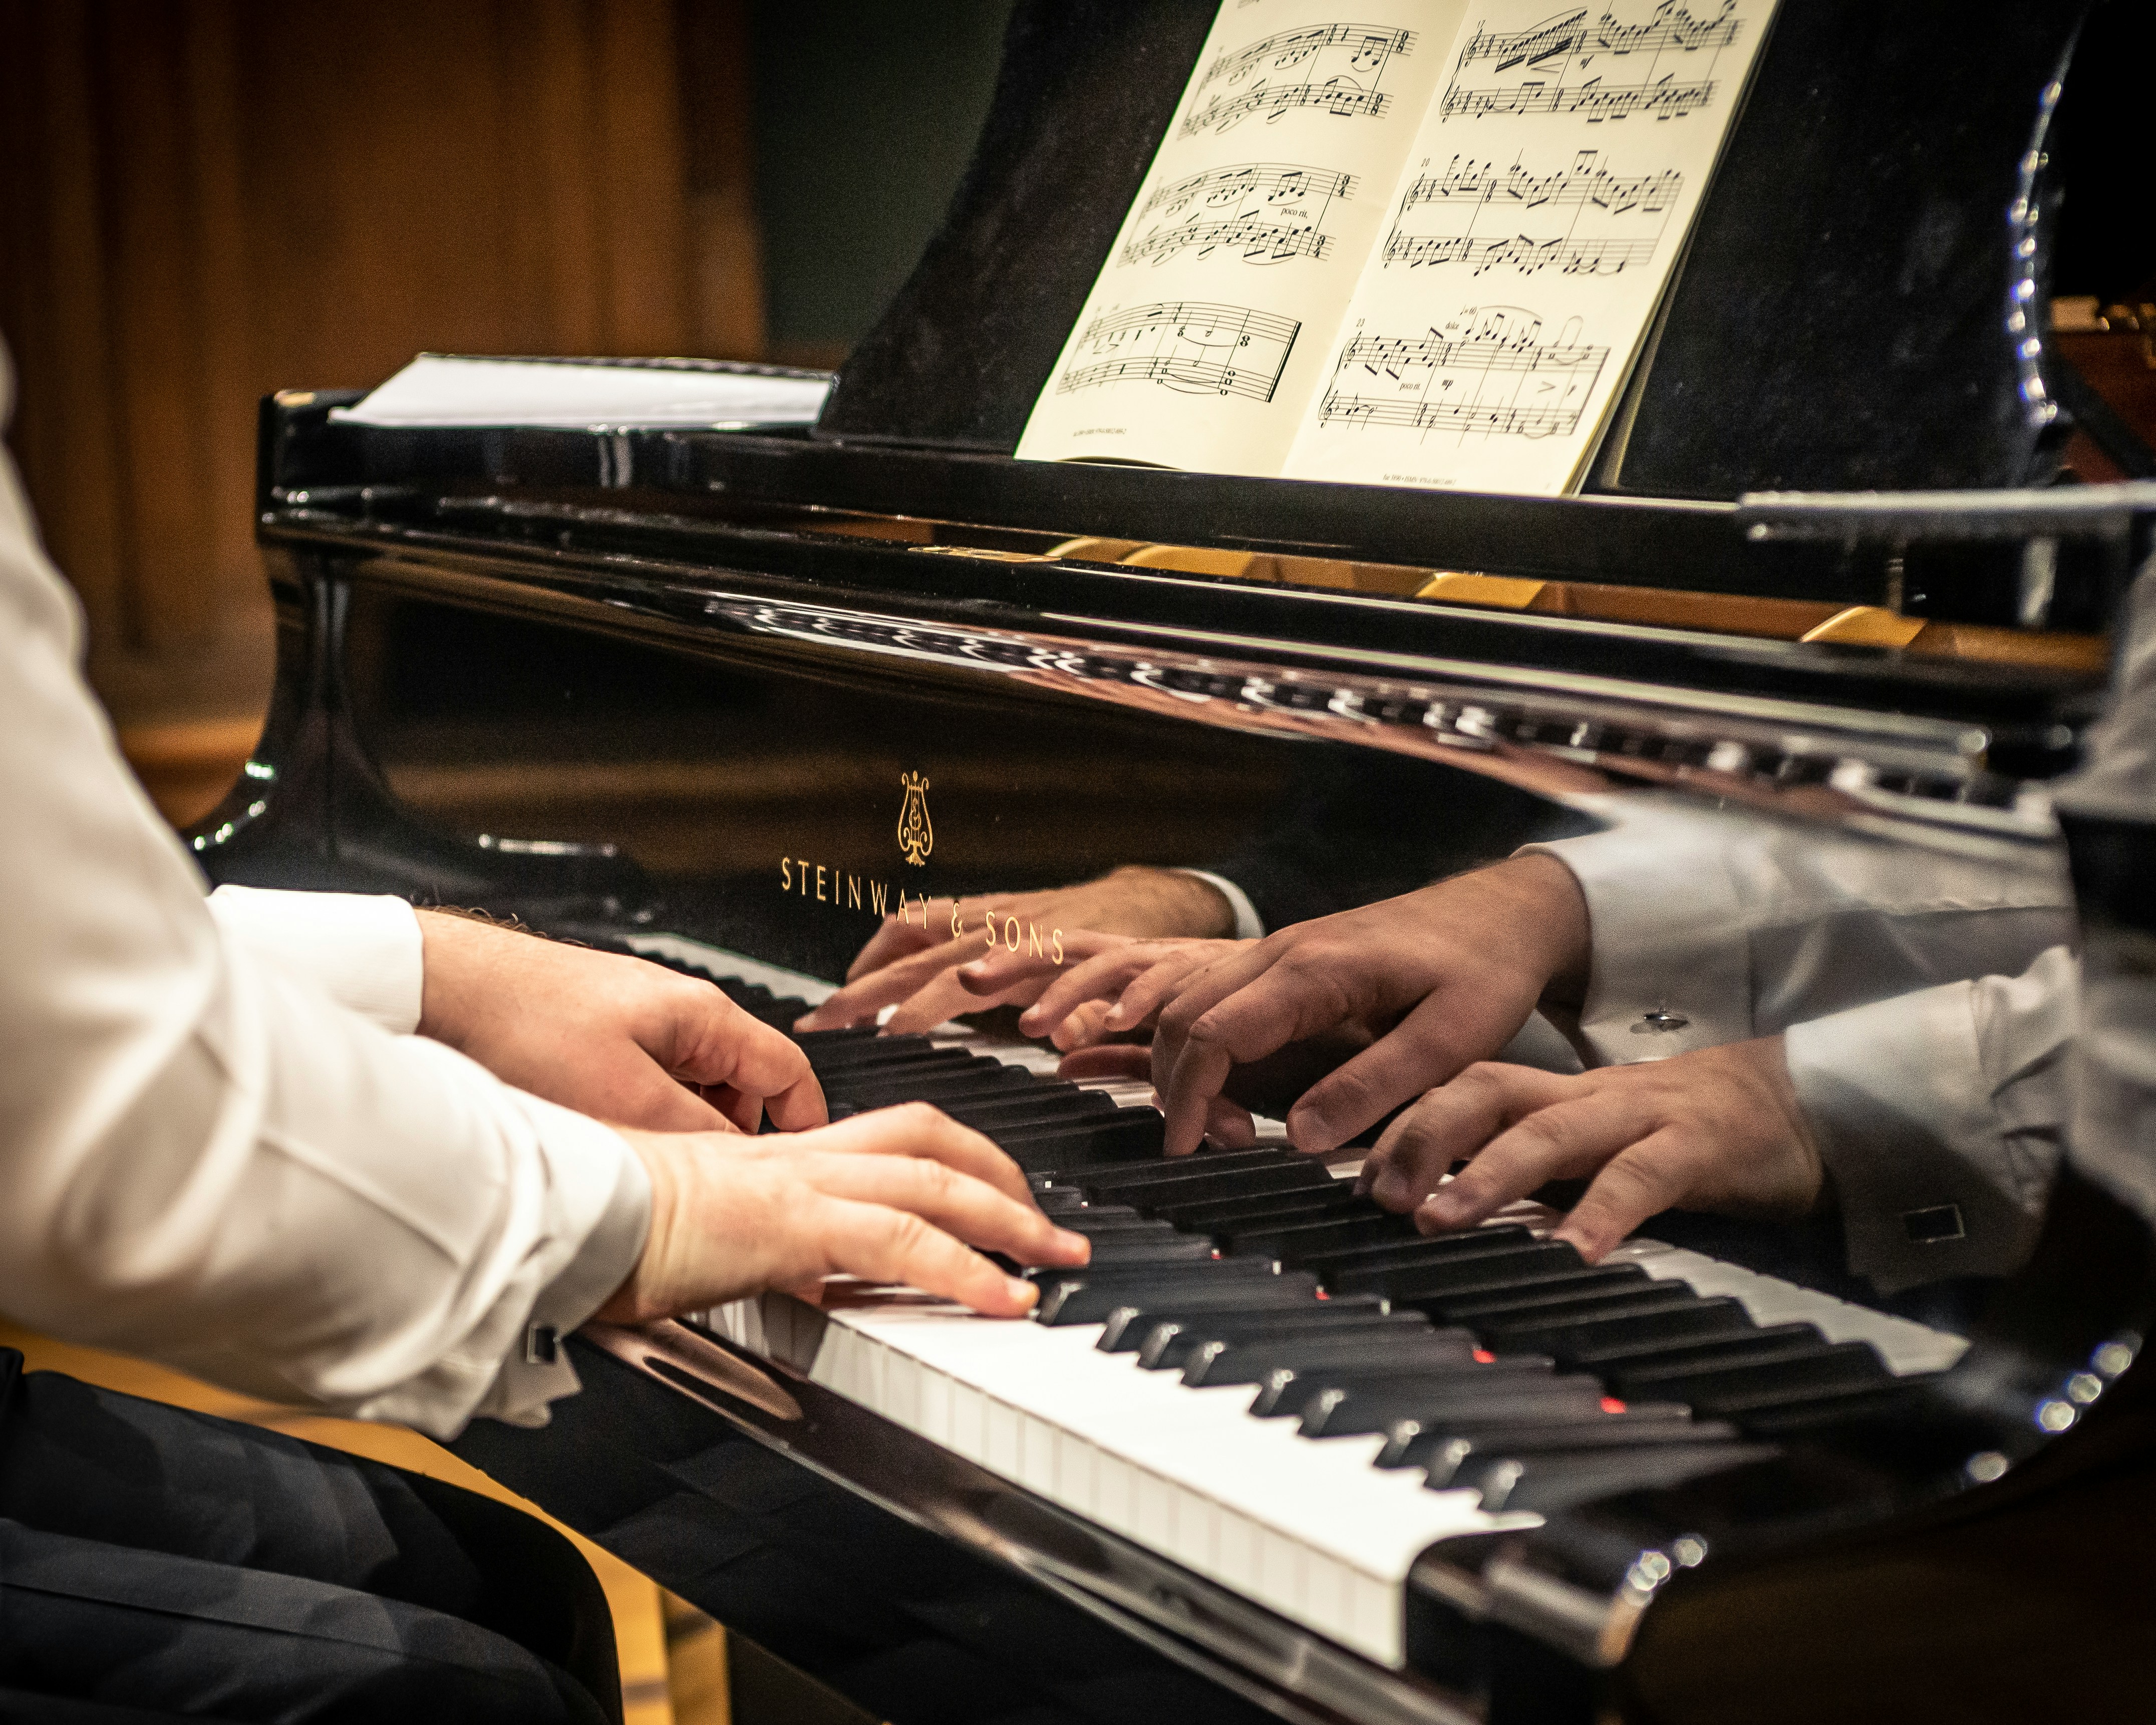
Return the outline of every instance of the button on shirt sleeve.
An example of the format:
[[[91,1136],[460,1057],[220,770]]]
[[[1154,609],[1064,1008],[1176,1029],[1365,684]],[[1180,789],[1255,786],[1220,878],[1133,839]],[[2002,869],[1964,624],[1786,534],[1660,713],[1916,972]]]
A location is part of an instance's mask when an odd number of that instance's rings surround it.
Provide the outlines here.
[[[511,1089],[447,1047],[390,1030],[416,1016],[409,911],[330,909],[313,952],[294,963],[264,958],[270,923],[301,916],[296,906],[208,909],[192,861],[134,783],[74,662],[80,625],[71,597],[35,545],[12,467],[0,456],[0,1311],[58,1337],[140,1353],[245,1390],[449,1433],[478,1412],[534,1424],[576,1382],[566,1364],[527,1364],[523,1338],[534,1322],[569,1327],[593,1312],[633,1266],[649,1221],[649,1183],[622,1138],[601,1125]],[[357,956],[370,942],[404,954],[379,993],[334,982],[331,947]],[[379,1022],[332,999],[322,980]]]

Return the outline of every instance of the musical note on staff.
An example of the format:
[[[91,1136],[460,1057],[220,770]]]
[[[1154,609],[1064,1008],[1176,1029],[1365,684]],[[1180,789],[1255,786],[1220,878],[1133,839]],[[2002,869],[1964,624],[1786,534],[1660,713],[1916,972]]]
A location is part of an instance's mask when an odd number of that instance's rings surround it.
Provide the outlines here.
[[[1721,54],[1736,43],[1744,22],[1737,13],[1738,0],[1724,0],[1712,17],[1695,17],[1680,0],[1662,0],[1641,23],[1621,23],[1607,7],[1590,23],[1586,9],[1568,10],[1523,29],[1477,28],[1464,43],[1437,110],[1443,119],[1560,114],[1599,124],[1640,116],[1661,121],[1676,120],[1715,105],[1719,83],[1713,73]],[[1486,65],[1496,83],[1472,84],[1462,80],[1470,68]],[[1613,69],[1620,81],[1606,81]]]
[[[1253,75],[1294,70],[1330,55],[1343,59],[1351,73],[1376,80],[1393,55],[1409,53],[1417,38],[1412,30],[1337,22],[1281,32],[1215,58],[1199,81],[1200,90],[1219,80],[1236,84]]]
[[[1209,130],[1225,131],[1245,118],[1261,115],[1270,122],[1296,109],[1316,110],[1338,117],[1382,117],[1389,110],[1391,98],[1383,91],[1360,89],[1345,80],[1332,80],[1322,85],[1260,85],[1243,93],[1219,96],[1187,117],[1180,131],[1185,136]]]
[[[1413,236],[1394,230],[1387,240],[1383,256],[1387,265],[1402,262],[1411,267],[1456,263],[1467,264],[1476,275],[1496,268],[1508,268],[1527,275],[1553,267],[1563,275],[1614,275],[1629,265],[1644,264],[1653,256],[1655,240],[1571,239],[1558,237],[1538,240],[1528,237]]]
[[[1447,87],[1440,110],[1445,118],[1505,115],[1564,114],[1604,121],[1644,115],[1662,120],[1681,117],[1705,107],[1713,100],[1716,86],[1713,81],[1604,85],[1596,79],[1576,85],[1528,81],[1517,85],[1483,88]]]
[[[1455,156],[1443,172],[1418,176],[1403,195],[1399,220],[1385,239],[1383,263],[1415,268],[1461,264],[1477,275],[1498,268],[1529,275],[1553,268],[1563,275],[1611,275],[1649,263],[1656,253],[1664,222],[1682,191],[1684,175],[1675,170],[1630,176],[1613,174],[1598,151],[1578,151],[1569,167],[1537,173],[1517,159],[1501,173],[1492,162]],[[1438,233],[1416,231],[1416,212],[1435,216],[1445,224]],[[1477,227],[1498,225],[1498,231],[1477,233]]]
[[[1517,160],[1500,174],[1492,163],[1455,157],[1443,174],[1418,177],[1403,196],[1401,214],[1419,206],[1471,203],[1479,208],[1497,202],[1523,208],[1599,207],[1619,216],[1636,210],[1650,214],[1664,214],[1681,194],[1685,177],[1676,170],[1627,177],[1612,174],[1595,151],[1582,151],[1570,167],[1538,175],[1530,172]]]
[[[1268,205],[1318,200],[1322,206],[1337,198],[1344,201],[1352,195],[1357,177],[1348,173],[1299,164],[1258,162],[1236,164],[1206,170],[1158,188],[1137,212],[1142,218],[1157,210],[1175,218],[1194,207],[1210,211],[1231,207],[1240,211],[1258,200]]]
[[[1218,84],[1224,88],[1188,114],[1178,131],[1184,138],[1209,131],[1224,132],[1245,119],[1260,116],[1270,123],[1301,109],[1344,118],[1381,118],[1391,109],[1392,96],[1378,87],[1389,65],[1412,52],[1419,38],[1411,29],[1342,23],[1322,24],[1280,33],[1215,57],[1195,85],[1199,94]]]
[[[1066,367],[1055,385],[1058,395],[1127,382],[1150,382],[1183,393],[1234,396],[1260,403],[1271,401],[1301,325],[1299,321],[1230,305],[1173,300],[1115,309],[1090,321],[1076,337],[1075,357],[1093,356]]]
[[[1712,18],[1696,18],[1677,0],[1666,0],[1645,23],[1622,25],[1606,8],[1591,25],[1584,8],[1562,13],[1522,31],[1478,29],[1465,43],[1455,63],[1460,66],[1480,61],[1496,62],[1500,71],[1578,56],[1584,60],[1599,54],[1621,55],[1643,51],[1717,49],[1732,44],[1741,22],[1735,15],[1734,0],[1726,0]]]
[[[1297,164],[1244,163],[1209,170],[1159,188],[1138,213],[1141,219],[1158,211],[1170,219],[1156,223],[1127,243],[1120,256],[1125,264],[1159,263],[1186,251],[1204,258],[1222,250],[1250,264],[1274,264],[1297,258],[1322,259],[1333,244],[1321,225],[1334,199],[1347,200],[1355,181],[1351,174]]]
[[[1557,342],[1542,341],[1543,319],[1532,311],[1511,305],[1466,308],[1445,326],[1421,336],[1355,336],[1344,345],[1317,415],[1320,426],[1391,427],[1417,430],[1534,438],[1571,435],[1610,353],[1607,346],[1578,341],[1575,319]]]

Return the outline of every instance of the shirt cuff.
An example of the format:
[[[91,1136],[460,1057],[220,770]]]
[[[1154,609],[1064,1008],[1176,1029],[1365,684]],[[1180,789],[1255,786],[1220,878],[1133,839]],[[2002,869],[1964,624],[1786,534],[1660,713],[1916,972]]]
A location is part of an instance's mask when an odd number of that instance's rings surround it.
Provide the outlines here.
[[[396,1034],[412,1034],[420,1020],[424,977],[422,937],[413,906],[401,897],[257,889],[227,885],[210,894],[208,905],[224,937],[242,944],[260,961],[311,983],[335,1000]]]
[[[1267,931],[1251,900],[1241,887],[1220,875],[1198,869],[1179,868],[1173,870],[1204,881],[1220,892],[1230,907],[1235,919],[1232,937],[1243,940],[1261,938]]]
[[[652,1191],[649,1174],[640,1158],[611,1128],[571,1111],[519,1092],[520,1100],[536,1117],[552,1172],[582,1184],[595,1169],[610,1169],[611,1187],[599,1205],[597,1218],[568,1261],[541,1292],[503,1361],[500,1373],[475,1414],[527,1427],[546,1424],[548,1403],[578,1391],[580,1383],[560,1343],[590,1318],[629,1276],[644,1251],[651,1221]]]
[[[1635,1063],[1750,1037],[1749,940],[1744,911],[1723,859],[1728,835],[1719,827],[1696,834],[1676,824],[1648,818],[1575,838],[1527,845],[1516,855],[1549,855],[1565,865],[1577,880],[1589,909],[1591,956],[1589,984],[1579,1016],[1578,1039],[1589,1065]]]
[[[1794,1025],[1785,1034],[1786,1059],[1799,1104],[1811,1127],[1841,1210],[1851,1268],[1887,1293],[1950,1277],[2006,1274],[2024,1256],[2035,1230],[1993,1100],[1980,1046],[1974,983],[1957,982]]]

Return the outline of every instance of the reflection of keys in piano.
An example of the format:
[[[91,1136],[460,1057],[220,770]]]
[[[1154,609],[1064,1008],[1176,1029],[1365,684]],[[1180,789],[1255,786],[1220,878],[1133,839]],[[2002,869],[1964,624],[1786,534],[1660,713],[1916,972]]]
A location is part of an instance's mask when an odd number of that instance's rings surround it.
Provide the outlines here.
[[[1260,403],[1270,402],[1301,325],[1296,320],[1234,305],[1176,300],[1116,309],[1089,322],[1078,338],[1081,351],[1093,357],[1067,367],[1056,384],[1058,393],[1128,382],[1152,382],[1183,393],[1232,395]]]
[[[1322,258],[1332,244],[1321,224],[1333,200],[1350,198],[1356,177],[1338,171],[1289,163],[1242,163],[1204,171],[1158,189],[1138,213],[1142,219],[1158,211],[1163,218],[1132,239],[1121,254],[1125,264],[1158,263],[1188,249],[1204,256],[1222,249],[1251,263],[1273,263],[1296,257]]]
[[[1675,169],[1636,175],[1613,174],[1599,151],[1582,151],[1565,167],[1537,173],[1517,160],[1500,172],[1492,162],[1455,156],[1442,173],[1423,174],[1410,183],[1383,249],[1383,263],[1417,268],[1460,263],[1478,275],[1496,268],[1529,275],[1550,268],[1566,275],[1612,275],[1651,259],[1669,214],[1682,191],[1684,176]],[[1435,221],[1436,232],[1419,224]]]
[[[1320,424],[1349,428],[1381,426],[1420,431],[1535,437],[1568,434],[1573,429],[1609,356],[1608,347],[1568,339],[1544,343],[1540,318],[1518,307],[1468,308],[1445,328],[1419,338],[1358,335],[1344,346],[1320,410]]]
[[[1717,85],[1712,74],[1720,52],[1734,43],[1743,23],[1735,14],[1735,0],[1725,0],[1712,16],[1699,18],[1675,0],[1663,0],[1644,21],[1622,23],[1607,8],[1590,23],[1585,8],[1558,15],[1522,30],[1479,28],[1464,46],[1439,108],[1443,118],[1546,114],[1578,115],[1592,121],[1617,121],[1635,116],[1668,121],[1697,111],[1713,102]],[[1495,81],[1471,82],[1471,75]]]
[[[1378,87],[1391,60],[1412,52],[1417,35],[1409,29],[1343,23],[1323,24],[1281,33],[1215,58],[1198,85],[1200,95],[1219,85],[1219,90],[1187,115],[1179,130],[1185,137],[1209,131],[1226,131],[1245,119],[1259,116],[1271,122],[1296,110],[1311,110],[1344,118],[1381,118],[1391,107],[1391,96]]]
[[[1548,1239],[1550,1213],[1524,1204],[1479,1229],[1430,1238],[1355,1192],[1342,1173],[1279,1145],[1172,1162],[1159,1158],[1160,1120],[1137,1086],[1057,1084],[1052,1052],[971,1032],[904,1038],[844,1030],[803,1038],[835,1112],[926,1098],[997,1139],[1028,1173],[1042,1206],[1095,1245],[1085,1270],[1034,1272],[1042,1301],[1031,1323],[998,1322],[906,1294],[865,1295],[824,1314],[778,1296],[720,1309],[711,1327],[965,1458],[1380,1662],[1403,1664],[1403,1591],[1409,1566],[1430,1543],[1616,1492],[1671,1486],[1775,1455],[1779,1440],[1857,1414],[1889,1414],[1964,1351],[1960,1338],[1651,1240],[1635,1239],[1599,1266]],[[715,978],[746,1010],[783,1028],[829,986],[668,936],[634,936],[636,950]]]

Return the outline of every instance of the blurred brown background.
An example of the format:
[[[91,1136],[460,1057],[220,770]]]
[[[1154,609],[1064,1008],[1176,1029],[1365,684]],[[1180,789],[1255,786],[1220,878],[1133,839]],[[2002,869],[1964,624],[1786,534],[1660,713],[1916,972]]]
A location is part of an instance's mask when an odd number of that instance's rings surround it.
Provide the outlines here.
[[[90,675],[167,812],[183,820],[214,802],[254,739],[272,676],[270,618],[250,522],[255,402],[275,388],[373,384],[423,350],[527,354],[686,354],[835,365],[906,275],[962,171],[990,90],[1009,0],[829,0],[802,6],[711,0],[0,0],[0,329],[14,356],[18,400],[9,437],[54,557],[80,592],[90,619]]]

